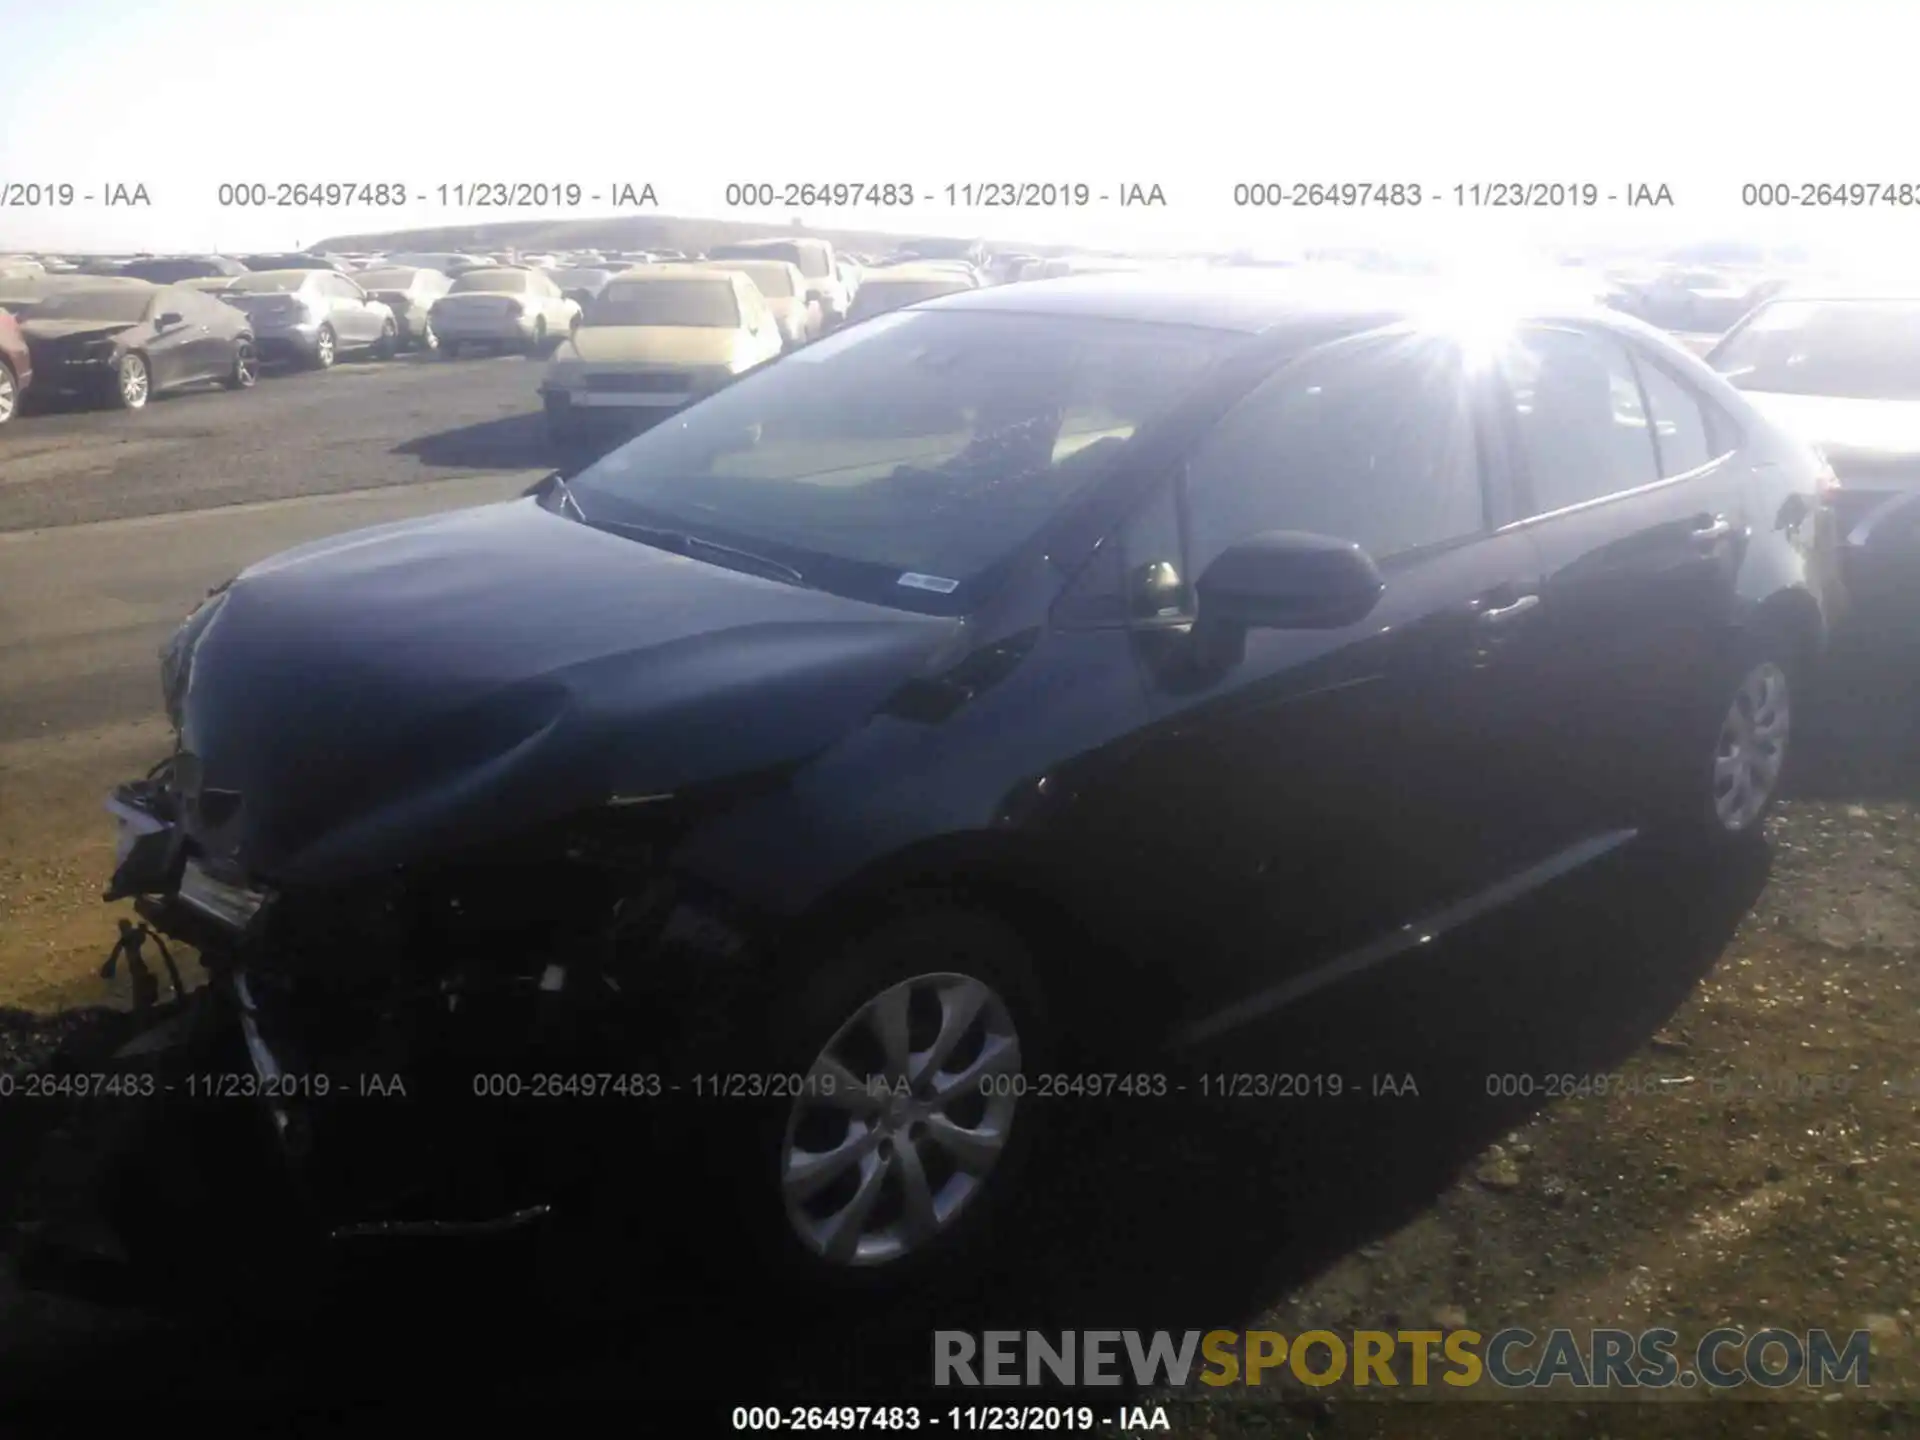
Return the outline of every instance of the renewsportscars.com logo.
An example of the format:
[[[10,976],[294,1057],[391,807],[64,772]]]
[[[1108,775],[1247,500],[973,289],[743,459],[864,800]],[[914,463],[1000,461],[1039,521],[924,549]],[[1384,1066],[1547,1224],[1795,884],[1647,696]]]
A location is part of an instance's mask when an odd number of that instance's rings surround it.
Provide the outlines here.
[[[1310,1330],[1291,1336],[1275,1331],[1037,1331],[934,1332],[934,1384],[942,1387],[1261,1386],[1290,1380],[1310,1386],[1492,1386],[1514,1389],[1708,1388],[1868,1385],[1870,1332],[1856,1329],[1837,1341],[1829,1331],[1713,1329],[1687,1347],[1675,1329],[1552,1329],[1541,1335],[1517,1326],[1486,1335],[1475,1330]]]

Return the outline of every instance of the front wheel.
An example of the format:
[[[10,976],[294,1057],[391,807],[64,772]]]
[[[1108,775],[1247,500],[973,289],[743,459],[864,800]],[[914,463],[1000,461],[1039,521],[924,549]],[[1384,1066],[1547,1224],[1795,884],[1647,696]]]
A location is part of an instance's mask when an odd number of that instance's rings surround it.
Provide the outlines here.
[[[330,325],[323,324],[317,334],[312,360],[314,368],[323,370],[333,367],[337,357],[335,333]]]
[[[122,357],[116,373],[113,397],[118,407],[127,410],[137,410],[145,407],[151,395],[151,377],[147,363],[142,355],[130,352]]]
[[[258,376],[258,363],[254,348],[250,341],[243,340],[236,342],[234,358],[228,375],[224,381],[226,388],[236,390],[251,388],[256,384]]]
[[[1040,1208],[1024,1182],[1046,1107],[1027,1100],[1028,1078],[1045,1068],[1049,1041],[1032,962],[1022,937],[994,916],[970,909],[940,907],[900,916],[869,931],[775,1002],[767,1032],[778,1071],[793,1078],[787,1092],[772,1098],[740,1135],[736,1182],[748,1230],[758,1233],[771,1261],[826,1291],[891,1292],[961,1280],[981,1264],[1016,1206],[1023,1216]]]

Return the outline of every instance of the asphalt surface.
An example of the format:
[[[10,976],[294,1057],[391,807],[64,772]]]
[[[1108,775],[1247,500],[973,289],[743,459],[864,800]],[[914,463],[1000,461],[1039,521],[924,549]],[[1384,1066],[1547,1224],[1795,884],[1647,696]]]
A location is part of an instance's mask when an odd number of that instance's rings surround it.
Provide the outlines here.
[[[125,722],[153,712],[155,650],[206,590],[261,557],[326,534],[516,494],[550,468],[534,392],[539,367],[515,356],[444,362],[410,357],[386,363],[344,364],[324,373],[269,375],[249,393],[203,392],[154,402],[142,412],[69,411],[22,416],[0,433],[0,746]]]

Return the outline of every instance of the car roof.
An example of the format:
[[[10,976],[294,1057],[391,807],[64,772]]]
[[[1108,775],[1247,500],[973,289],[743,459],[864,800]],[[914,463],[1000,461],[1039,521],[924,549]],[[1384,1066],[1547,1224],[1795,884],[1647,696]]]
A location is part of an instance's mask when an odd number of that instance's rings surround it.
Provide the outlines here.
[[[617,272],[612,279],[622,282],[643,281],[683,280],[688,277],[703,278],[731,285],[740,271],[715,264],[681,264],[669,266],[643,266]]]
[[[241,276],[228,277],[237,282],[256,277],[300,277],[303,281],[309,277],[335,272],[318,269],[310,269],[303,267],[291,267],[289,268],[253,271]]]

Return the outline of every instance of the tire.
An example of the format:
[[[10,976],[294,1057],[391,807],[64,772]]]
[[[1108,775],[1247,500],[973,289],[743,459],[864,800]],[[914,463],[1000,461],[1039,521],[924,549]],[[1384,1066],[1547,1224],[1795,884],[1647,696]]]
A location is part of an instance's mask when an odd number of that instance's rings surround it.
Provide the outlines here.
[[[383,361],[391,359],[396,352],[398,345],[398,334],[396,324],[391,318],[383,323],[381,335],[372,348],[372,355],[374,359]]]
[[[130,352],[123,356],[115,370],[114,381],[110,394],[113,402],[118,408],[129,410],[144,409],[151,397],[151,373],[145,357],[138,352]]]
[[[0,360],[0,425],[4,425],[11,421],[19,408],[20,395],[16,377],[12,369],[4,360]]]
[[[985,911],[943,905],[895,915],[847,942],[819,968],[809,967],[774,999],[760,1028],[770,1074],[815,1077],[838,1072],[844,1078],[887,1070],[875,1017],[904,999],[906,1051],[923,1058],[955,1005],[978,1007],[955,1036],[953,1078],[979,1069],[979,1080],[951,1078],[945,1100],[930,1097],[921,1081],[856,1090],[851,1108],[818,1094],[788,1094],[743,1107],[717,1164],[737,1199],[737,1222],[771,1264],[818,1294],[860,1296],[976,1285],[991,1238],[1003,1232],[1016,1206],[1024,1218],[1042,1207],[1023,1191],[1046,1108],[1014,1092],[1014,1083],[1046,1067],[1052,1047],[1029,946],[1012,927]],[[907,1199],[917,1173],[947,1212],[918,1235]],[[830,1237],[851,1232],[832,1223],[870,1190],[872,1203],[852,1257]],[[790,1202],[782,1179],[808,1169],[836,1177]],[[858,1158],[809,1165],[797,1157],[830,1153],[842,1145],[859,1147]],[[845,1067],[832,1073],[829,1056]]]
[[[337,336],[330,324],[323,324],[317,333],[315,351],[311,359],[312,368],[323,370],[332,368],[337,359]]]
[[[233,366],[223,383],[228,390],[242,390],[252,388],[258,381],[258,359],[251,341],[242,340],[236,342]]]
[[[1739,647],[1723,672],[1712,733],[1695,767],[1689,828],[1717,849],[1750,842],[1763,832],[1764,822],[1778,801],[1790,763],[1793,715],[1805,669],[1801,656],[1792,645],[1772,636],[1757,636]]]
[[[546,323],[543,317],[536,320],[533,336],[526,348],[525,353],[530,356],[538,357],[545,353],[548,344]]]

